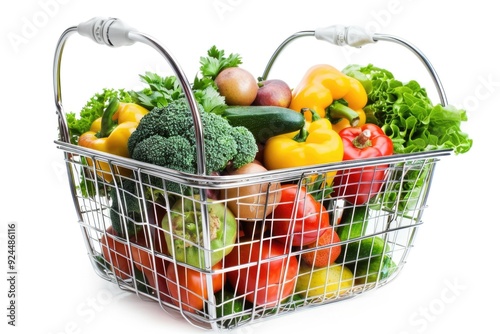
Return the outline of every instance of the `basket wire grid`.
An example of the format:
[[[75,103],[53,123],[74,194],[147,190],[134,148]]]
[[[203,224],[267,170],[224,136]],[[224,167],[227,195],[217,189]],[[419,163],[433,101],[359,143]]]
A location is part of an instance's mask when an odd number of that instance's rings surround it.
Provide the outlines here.
[[[54,65],[54,84],[61,136],[55,145],[63,151],[71,190],[79,223],[91,263],[99,276],[144,299],[157,302],[166,312],[181,316],[196,327],[223,331],[314,306],[328,304],[356,296],[385,285],[394,279],[404,266],[422,221],[436,163],[442,157],[450,154],[450,150],[395,155],[386,157],[271,171],[237,177],[204,175],[204,167],[199,168],[198,174],[188,174],[81,147],[70,143],[61,100],[59,74],[63,48],[67,37],[78,30],[74,27],[64,33],[58,45]],[[369,210],[364,217],[364,234],[344,240],[332,240],[327,244],[308,247],[295,246],[269,233],[281,220],[275,217],[273,209],[284,187],[295,185],[308,190],[294,199],[292,224],[301,222],[297,212],[307,196],[312,195],[321,203],[332,227],[350,229],[355,221],[340,220],[343,213],[353,208],[339,186],[333,184],[332,189],[317,188],[318,180],[324,180],[334,173],[346,175],[369,173],[381,169],[386,177],[381,181],[371,180],[368,189],[380,189],[372,194],[357,194],[371,197]],[[230,214],[224,214],[216,224],[224,237],[234,235],[234,242],[214,248],[211,243],[213,230],[210,209],[215,204],[230,212],[229,206],[235,203],[239,209],[251,205],[255,216],[235,219],[235,227],[230,229]],[[333,248],[343,250],[332,265],[335,271],[322,286],[313,286],[311,278],[321,267],[303,271],[306,256],[316,255]],[[164,55],[182,82],[184,77],[181,69],[167,51],[150,37],[131,31],[131,39],[151,44]],[[196,264],[180,261],[175,247],[173,255],[168,245],[180,245],[187,256],[188,249],[199,256]],[[244,249],[258,249],[257,256],[238,263],[229,263],[227,254],[235,253],[244,258]],[[176,229],[174,216],[187,217],[188,204],[195,222],[180,231]],[[245,186],[254,186],[256,193],[226,196],[231,191]],[[236,294],[237,286],[251,284],[257,277],[264,283]],[[265,252],[277,243],[284,251],[278,255]],[[188,274],[198,279],[196,290],[185,278]],[[376,242],[383,242],[381,253],[372,253]],[[188,84],[183,83],[187,97],[193,97]],[[367,254],[361,247],[362,243],[372,244]],[[310,282],[300,288],[298,280]],[[201,303],[201,307],[193,308],[193,302]],[[278,266],[282,272],[271,272]],[[196,125],[197,108],[193,112]],[[185,236],[195,234],[194,240]],[[266,199],[256,203],[255,198]],[[290,271],[296,274],[284,277]],[[277,52],[269,63],[274,62]]]

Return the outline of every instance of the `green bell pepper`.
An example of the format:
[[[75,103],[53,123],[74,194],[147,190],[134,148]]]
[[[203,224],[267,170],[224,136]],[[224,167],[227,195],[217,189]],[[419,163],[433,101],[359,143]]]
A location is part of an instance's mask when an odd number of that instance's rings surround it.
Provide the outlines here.
[[[212,266],[216,264],[233,249],[237,235],[237,223],[233,213],[220,203],[212,203],[211,199],[207,205],[209,222],[208,222],[210,245],[205,245],[202,230],[203,219],[201,213],[201,205],[199,201],[199,196],[195,195],[193,199],[181,198],[174,203],[162,220],[162,227],[166,231],[165,235],[167,247],[170,254],[178,261],[203,269],[208,265]],[[205,263],[205,255],[209,252],[211,260],[210,263]]]

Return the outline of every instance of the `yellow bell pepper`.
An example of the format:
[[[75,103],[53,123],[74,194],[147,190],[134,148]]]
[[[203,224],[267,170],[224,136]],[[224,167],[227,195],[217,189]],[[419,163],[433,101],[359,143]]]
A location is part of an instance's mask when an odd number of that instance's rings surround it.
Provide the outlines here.
[[[332,129],[331,123],[328,119],[320,117],[314,110],[304,109],[300,111],[305,114],[307,110],[311,121],[306,123],[304,127],[294,135],[290,134],[285,134],[272,137],[267,140],[264,147],[263,159],[264,165],[268,170],[302,167],[318,164],[334,163],[342,161],[344,152],[342,140],[338,133]],[[329,172],[326,178],[329,185],[337,172]]]
[[[102,117],[95,120],[91,125],[90,129],[79,137],[78,144],[83,147],[89,148],[123,157],[129,157],[128,146],[128,140],[133,131],[136,129],[142,117],[149,112],[146,108],[134,103],[120,103],[117,98],[113,98],[104,112]],[[97,175],[108,182],[112,181],[111,169],[108,163],[98,160],[96,162]],[[118,167],[113,170],[120,175],[130,175],[130,170]],[[87,157],[87,162],[89,166],[93,166],[93,160]]]
[[[319,64],[310,68],[296,87],[293,89],[292,100],[289,108],[300,112],[304,107],[313,110],[318,113],[320,117],[324,117],[329,118],[334,126],[334,129],[338,131],[347,126],[360,126],[366,119],[363,109],[368,100],[367,94],[364,87],[360,81],[352,77],[346,75],[332,66],[327,64]],[[310,121],[312,116],[306,114],[306,119]]]

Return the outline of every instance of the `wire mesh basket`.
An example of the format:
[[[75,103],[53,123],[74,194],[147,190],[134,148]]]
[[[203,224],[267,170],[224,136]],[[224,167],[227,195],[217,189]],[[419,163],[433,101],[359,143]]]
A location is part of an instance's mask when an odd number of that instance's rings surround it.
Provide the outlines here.
[[[56,144],[62,151],[77,215],[90,261],[99,276],[144,299],[156,302],[167,312],[178,314],[197,327],[222,331],[318,305],[341,301],[380,287],[392,281],[403,268],[420,226],[435,167],[440,158],[450,154],[451,150],[395,155],[385,157],[276,170],[244,175],[205,176],[201,129],[197,131],[198,174],[190,174],[153,165],[71,144],[61,100],[60,67],[65,41],[75,32],[111,46],[127,45],[140,42],[150,45],[164,56],[181,82],[192,110],[194,123],[199,127],[198,110],[190,87],[180,67],[167,50],[152,38],[127,27],[118,20],[97,18],[83,24],[67,29],[60,38],[54,59],[54,87],[60,134]],[[370,180],[352,185],[358,189],[354,196],[370,198],[369,205],[352,205],[357,201],[345,192],[345,186],[317,187],[320,183],[335,174],[358,180],[377,171],[384,174],[383,180]],[[344,43],[356,46],[360,39],[365,41],[369,37],[345,34],[348,30],[335,28],[339,34],[333,44]],[[280,51],[290,40],[307,35],[324,36],[325,32],[301,32],[284,42],[273,56],[264,73],[265,78]],[[435,81],[443,104],[446,99],[434,70],[418,50],[410,46],[424,62]],[[327,222],[316,230],[301,230],[310,220],[323,219]],[[374,34],[369,40],[398,40],[388,36]],[[314,212],[306,208],[312,197],[319,204]],[[289,217],[285,220],[279,210],[287,210]],[[288,233],[276,234],[285,225]]]

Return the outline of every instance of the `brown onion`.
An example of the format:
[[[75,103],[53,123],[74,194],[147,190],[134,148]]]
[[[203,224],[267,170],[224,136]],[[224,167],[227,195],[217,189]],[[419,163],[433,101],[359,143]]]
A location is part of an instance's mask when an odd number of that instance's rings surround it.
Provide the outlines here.
[[[279,204],[281,197],[281,184],[278,182],[264,182],[223,190],[220,193],[220,198],[228,200],[226,205],[239,220],[253,221],[258,220],[262,220],[273,211],[275,207]],[[230,175],[245,175],[266,172],[266,168],[257,162],[252,162],[228,173]]]

